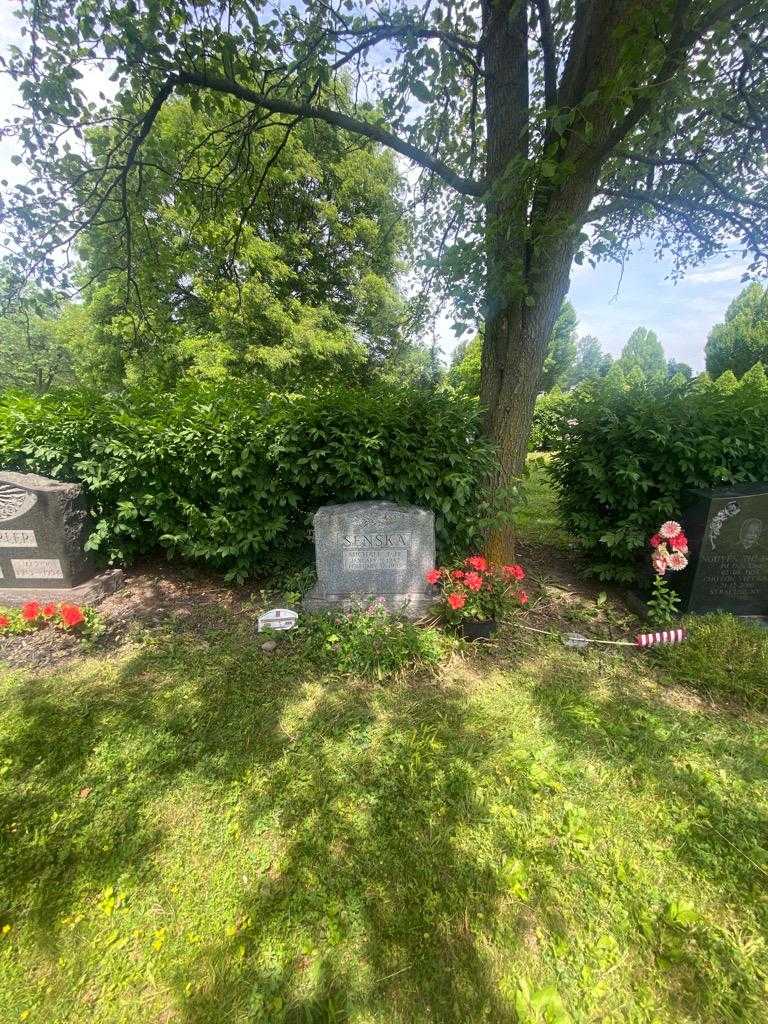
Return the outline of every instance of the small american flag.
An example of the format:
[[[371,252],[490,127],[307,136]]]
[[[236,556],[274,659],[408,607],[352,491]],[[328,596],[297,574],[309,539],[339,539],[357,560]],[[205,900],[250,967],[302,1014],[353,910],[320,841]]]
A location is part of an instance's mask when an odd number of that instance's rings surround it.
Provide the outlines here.
[[[687,637],[687,631],[684,627],[656,632],[638,634],[635,638],[635,646],[642,648],[664,644],[672,644],[684,641]]]

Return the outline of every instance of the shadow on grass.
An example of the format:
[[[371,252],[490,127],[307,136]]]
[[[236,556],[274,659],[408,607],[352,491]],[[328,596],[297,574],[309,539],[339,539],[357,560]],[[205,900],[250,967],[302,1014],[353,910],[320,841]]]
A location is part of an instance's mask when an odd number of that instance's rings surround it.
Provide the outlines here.
[[[376,1020],[506,1021],[513,1019],[499,997],[498,983],[476,941],[474,924],[492,928],[499,896],[497,879],[458,838],[487,816],[487,807],[476,790],[473,770],[490,754],[489,739],[471,718],[461,694],[432,689],[430,682],[399,688],[396,702],[379,686],[355,686],[327,679],[273,771],[267,787],[245,817],[277,807],[284,846],[269,880],[241,896],[241,914],[254,922],[244,937],[258,952],[292,941],[295,954],[273,972],[237,964],[240,935],[208,948],[205,975],[215,981],[183,1002],[185,1019],[194,1024],[216,1020],[224,1011],[235,1015],[263,1008],[264,1020],[283,1019],[270,994],[287,1001],[285,1021],[344,1021],[353,1011],[377,1013]]]
[[[593,662],[572,663],[566,679],[561,671],[545,671],[531,695],[556,736],[561,752],[576,764],[597,760],[605,766],[631,774],[639,791],[648,794],[649,805],[658,808],[660,820],[650,827],[647,838],[667,846],[671,842],[674,859],[698,878],[712,882],[722,898],[721,909],[739,913],[746,907],[753,907],[759,920],[763,916],[766,869],[765,837],[768,833],[768,815],[751,797],[754,791],[764,791],[768,776],[764,748],[745,726],[734,736],[735,714],[703,707],[687,709],[665,705],[658,692],[641,686],[642,668],[635,678],[621,672],[596,682]],[[675,971],[685,979],[686,999],[675,1007],[673,990],[669,994],[673,1011],[690,1015],[693,1005],[709,1021],[707,1002],[711,971],[728,982],[733,1020],[744,1020],[744,995],[754,992],[754,979],[722,940],[718,923],[702,940],[700,956],[680,945],[674,950]],[[659,932],[657,954],[664,958],[663,935]],[[714,1014],[723,1014],[723,1006],[719,1004]]]
[[[221,634],[199,644],[171,635],[127,659],[116,675],[103,677],[86,667],[76,683],[60,676],[39,677],[14,688],[9,727],[0,741],[0,762],[6,758],[18,786],[7,788],[0,815],[14,837],[0,860],[8,911],[29,921],[41,951],[55,959],[59,924],[85,894],[92,897],[120,877],[151,889],[167,833],[156,807],[182,783],[197,782],[224,797],[234,784],[241,792],[237,813],[242,836],[248,837],[257,823],[270,818],[279,852],[275,864],[239,893],[240,917],[249,920],[247,935],[236,934],[198,949],[197,973],[207,981],[189,992],[189,968],[177,977],[178,1016],[192,1024],[230,1019],[310,1021],[346,1020],[351,1006],[377,1008],[382,1020],[509,1020],[493,973],[475,941],[475,921],[492,928],[499,891],[496,876],[465,840],[465,833],[488,813],[474,775],[490,753],[491,739],[471,717],[461,691],[438,690],[430,680],[395,687],[355,684],[313,675],[299,657],[266,658],[251,637]],[[226,822],[221,818],[221,843],[227,844]]]
[[[722,782],[696,763],[704,755],[712,765],[727,763],[729,776],[752,786],[765,786],[767,773],[763,746],[744,728],[736,740],[731,732],[720,727],[719,713],[707,709],[667,707],[655,692],[636,686],[630,690],[627,677],[617,679],[607,692],[595,684],[593,664],[575,665],[564,680],[562,671],[544,673],[531,694],[541,711],[545,713],[559,740],[575,758],[595,756],[604,763],[628,770],[645,786],[651,785],[664,803],[679,803],[682,817],[698,824],[678,842],[676,854],[729,890],[735,900],[741,898],[747,890],[753,895],[763,889],[766,877],[761,868],[743,857],[733,857],[734,842],[744,850],[759,844],[768,832],[768,818],[752,802],[728,800],[723,794]],[[732,712],[724,714],[733,721]]]
[[[8,702],[9,727],[0,741],[0,765],[6,758],[13,778],[2,807],[2,824],[12,837],[0,859],[8,910],[31,921],[40,950],[55,960],[59,919],[81,900],[124,877],[148,890],[162,883],[159,861],[174,844],[157,809],[190,784],[202,793],[222,856],[235,841],[247,848],[268,830],[273,859],[238,882],[234,898],[241,927],[188,951],[184,964],[163,968],[176,995],[173,1019],[190,1024],[217,1024],[221,1021],[343,1021],[355,1015],[372,1022],[512,1022],[515,1014],[500,993],[492,942],[513,946],[525,942],[523,906],[511,935],[508,888],[495,863],[500,849],[517,856],[490,808],[486,766],[509,738],[499,723],[480,712],[463,687],[439,686],[429,679],[366,685],[317,675],[296,652],[269,658],[248,634],[235,629],[200,637],[166,634],[125,660],[113,674],[87,667],[78,675],[44,677],[18,686]],[[685,756],[688,747],[742,766],[763,764],[745,729],[737,741],[713,727],[702,731],[702,715],[666,708],[649,695],[595,687],[595,661],[572,659],[565,678],[561,656],[545,654],[531,697],[573,764],[593,758],[626,771],[657,790],[662,804],[680,806],[691,827],[677,835],[675,857],[715,881],[729,900],[757,899],[765,877],[707,826],[712,823],[745,848],[758,840],[767,823],[758,810],[728,801]],[[502,799],[530,817],[530,788],[512,778]],[[544,844],[535,855],[555,872],[569,870],[558,844]],[[234,791],[237,840],[227,832],[228,795]],[[549,910],[544,882],[536,895],[544,920]]]

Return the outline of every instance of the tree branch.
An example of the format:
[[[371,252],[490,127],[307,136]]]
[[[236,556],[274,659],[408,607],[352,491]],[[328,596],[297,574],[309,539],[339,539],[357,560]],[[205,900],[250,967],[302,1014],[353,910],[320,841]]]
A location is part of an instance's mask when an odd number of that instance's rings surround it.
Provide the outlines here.
[[[455,42],[451,34],[437,30],[422,29],[407,27],[394,26],[389,28],[383,27],[376,31],[372,31],[370,35],[351,49],[330,66],[330,71],[337,71],[375,45],[386,40],[410,36],[421,39],[437,39],[443,42],[447,48],[461,59],[467,62],[475,73],[482,75],[483,71],[481,66],[473,52],[474,47],[467,44]]]
[[[359,29],[348,28],[334,31],[328,34],[336,37],[345,36],[359,37],[369,33],[376,34],[383,31],[392,36],[399,35],[413,35],[419,38],[434,38],[442,41],[456,48],[460,48],[475,54],[481,46],[477,40],[456,33],[434,28],[426,28],[412,21],[394,24],[389,22],[373,23]]]
[[[557,105],[557,60],[550,5],[548,0],[536,0],[541,36],[541,43],[544,72],[545,106],[551,108]]]
[[[710,183],[714,190],[735,204],[752,206],[768,213],[768,205],[755,198],[737,193],[730,189],[714,174],[694,159],[681,157],[652,157],[631,151],[617,150],[615,155],[653,167],[674,167],[679,166],[689,168]]]
[[[690,48],[719,22],[731,17],[748,4],[750,0],[727,0],[717,5],[693,27],[685,30],[685,17],[690,7],[690,0],[676,0],[669,45],[666,56],[652,83],[600,145],[596,154],[597,162],[602,162],[652,108],[658,94],[658,90],[669,83],[679,71]]]
[[[438,158],[381,127],[327,107],[301,103],[257,92],[232,80],[202,72],[180,72],[169,79],[170,87],[187,85],[231,95],[254,105],[273,112],[301,118],[319,120],[355,134],[362,135],[401,154],[421,166],[433,172],[459,193],[480,198],[486,190],[485,181],[466,178],[458,174]]]
[[[763,257],[767,255],[768,240],[760,225],[756,224],[747,217],[737,211],[715,206],[710,203],[691,199],[684,196],[659,192],[654,190],[642,190],[615,188],[603,188],[601,193],[623,201],[631,206],[648,204],[657,205],[683,216],[704,216],[713,218],[720,223],[738,227],[741,231],[745,240],[757,254]]]

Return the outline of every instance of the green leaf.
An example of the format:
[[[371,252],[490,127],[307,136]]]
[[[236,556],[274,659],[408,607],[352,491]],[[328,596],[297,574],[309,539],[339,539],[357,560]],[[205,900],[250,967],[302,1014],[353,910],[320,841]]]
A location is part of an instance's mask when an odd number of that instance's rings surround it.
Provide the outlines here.
[[[425,83],[419,80],[415,80],[410,86],[410,89],[414,96],[422,103],[429,103],[432,99],[432,95]]]

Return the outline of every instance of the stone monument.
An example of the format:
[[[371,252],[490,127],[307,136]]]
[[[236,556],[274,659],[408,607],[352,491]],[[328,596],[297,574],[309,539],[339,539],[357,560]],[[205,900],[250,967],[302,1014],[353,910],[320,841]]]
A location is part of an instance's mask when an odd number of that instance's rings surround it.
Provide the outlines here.
[[[123,579],[121,570],[111,570],[97,575],[91,558],[84,548],[89,532],[88,518],[80,485],[57,481],[33,474],[2,472],[0,476],[0,605],[20,604],[32,599],[78,603],[92,603],[115,589]]]
[[[435,564],[434,514],[430,511],[412,506],[404,506],[385,501],[367,501],[321,507],[314,517],[314,534],[318,583],[302,602],[304,610],[350,609],[371,598],[379,599],[388,611],[416,618],[428,611],[435,600],[435,590],[425,581],[425,575]]]
[[[685,513],[681,521],[689,540],[690,555],[688,568],[683,572],[670,575],[683,600],[683,609],[694,612],[727,611],[739,616],[768,617],[768,483],[723,488],[690,490],[684,497]]]

